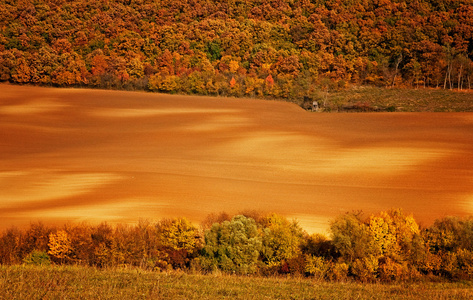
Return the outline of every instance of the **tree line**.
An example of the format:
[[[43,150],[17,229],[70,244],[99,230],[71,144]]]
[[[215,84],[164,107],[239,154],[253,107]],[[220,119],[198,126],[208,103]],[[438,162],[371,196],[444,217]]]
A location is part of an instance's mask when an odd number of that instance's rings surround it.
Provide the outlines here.
[[[21,230],[14,227],[4,231],[0,237],[0,264],[32,264],[36,265],[73,264],[97,267],[110,267],[131,266],[153,270],[169,271],[173,269],[205,273],[218,271],[233,274],[256,274],[270,276],[280,274],[295,274],[317,278],[321,280],[357,280],[362,282],[411,280],[445,278],[450,280],[469,279],[473,278],[473,218],[448,217],[437,220],[429,227],[420,228],[413,217],[398,208],[366,217],[360,212],[353,212],[340,215],[331,221],[328,237],[321,234],[307,234],[295,220],[291,221],[277,214],[263,214],[255,212],[244,212],[232,217],[225,213],[211,214],[197,227],[185,218],[164,219],[158,222],[142,221],[135,225],[118,224],[114,226],[104,223],[98,225],[82,224],[67,224],[63,226],[47,226],[42,223],[33,223],[26,229]]]
[[[279,98],[297,101],[306,98],[314,98],[322,91],[345,88],[347,84],[388,86],[437,87],[448,89],[471,89],[473,74],[473,3],[469,0],[355,0],[351,1],[331,0],[249,0],[245,1],[169,0],[144,1],[140,0],[35,0],[0,0],[0,80],[23,84],[34,84],[58,86],[83,86],[103,88],[134,89],[171,93]]]

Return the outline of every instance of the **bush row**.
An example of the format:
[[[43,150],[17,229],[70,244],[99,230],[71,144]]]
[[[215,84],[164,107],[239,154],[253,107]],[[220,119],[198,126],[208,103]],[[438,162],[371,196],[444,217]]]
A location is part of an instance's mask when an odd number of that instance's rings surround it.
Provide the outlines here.
[[[392,210],[367,217],[358,212],[346,213],[335,218],[330,224],[329,237],[319,234],[307,234],[295,220],[291,221],[277,214],[244,213],[231,217],[225,213],[209,215],[198,228],[185,218],[165,219],[155,223],[141,220],[137,225],[81,224],[68,224],[61,227],[47,226],[42,223],[33,223],[26,229],[11,228],[3,232],[0,238],[0,264],[74,264],[101,267],[132,266],[156,270],[165,270],[177,269],[204,273],[217,271],[226,273],[271,275],[282,274],[297,274],[325,280],[343,280],[352,279],[364,282],[379,281],[385,282],[426,278],[470,279],[473,275],[473,218],[461,219],[452,216],[438,220],[428,228],[420,228],[412,216],[404,214],[402,210]]]

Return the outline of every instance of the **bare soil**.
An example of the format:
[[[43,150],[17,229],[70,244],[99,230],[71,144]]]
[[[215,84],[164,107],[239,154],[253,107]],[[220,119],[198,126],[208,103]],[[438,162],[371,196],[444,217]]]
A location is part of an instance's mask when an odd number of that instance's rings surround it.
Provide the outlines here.
[[[401,208],[410,213],[422,224],[428,225],[435,219],[449,215],[465,216],[473,213],[473,113],[310,113],[291,103],[259,100],[165,95],[136,92],[44,88],[24,86],[0,85],[0,230],[12,226],[22,226],[38,220],[48,223],[81,222],[135,222],[141,219],[155,220],[166,217],[186,217],[197,223],[210,213],[225,211],[232,214],[245,210],[279,213],[290,218],[296,218],[308,232],[324,232],[333,217],[347,211],[362,210],[369,214],[392,208]]]

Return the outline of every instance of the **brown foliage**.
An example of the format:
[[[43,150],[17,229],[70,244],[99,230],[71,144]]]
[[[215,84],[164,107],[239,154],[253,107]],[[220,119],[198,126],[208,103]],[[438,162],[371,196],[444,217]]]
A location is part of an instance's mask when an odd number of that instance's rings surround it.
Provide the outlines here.
[[[225,221],[230,221],[232,217],[227,213],[225,212],[221,212],[219,213],[212,213],[207,216],[201,223],[201,226],[203,230],[206,230],[211,228],[214,223],[221,223]]]

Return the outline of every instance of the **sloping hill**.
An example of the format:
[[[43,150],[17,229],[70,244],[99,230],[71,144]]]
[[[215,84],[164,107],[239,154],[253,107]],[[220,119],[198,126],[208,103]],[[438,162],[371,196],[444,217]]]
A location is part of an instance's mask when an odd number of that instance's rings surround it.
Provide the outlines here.
[[[224,210],[233,213],[246,209],[270,211],[299,219],[302,226],[310,231],[320,231],[327,227],[328,220],[342,212],[361,209],[367,212],[376,212],[394,207],[413,213],[418,221],[427,222],[448,214],[463,215],[472,213],[473,117],[471,113],[425,114],[421,113],[337,114],[317,114],[306,112],[296,105],[284,102],[226,98],[188,97],[157,94],[74,89],[55,89],[1,85],[2,97],[0,104],[0,215],[2,227],[27,223],[36,219],[61,222],[72,220],[134,222],[141,218],[157,219],[162,217],[185,216],[197,222],[210,213]]]

